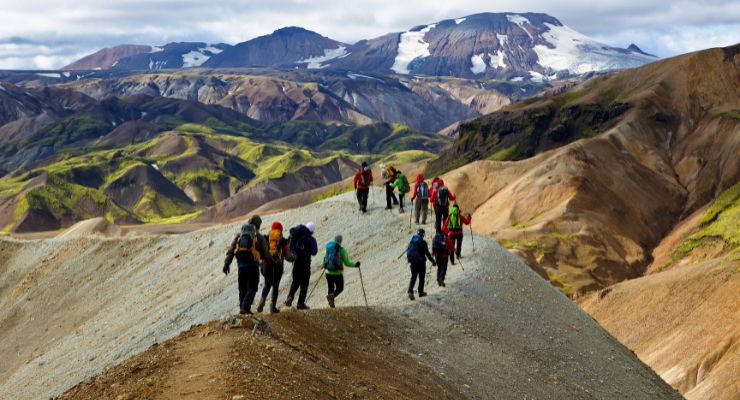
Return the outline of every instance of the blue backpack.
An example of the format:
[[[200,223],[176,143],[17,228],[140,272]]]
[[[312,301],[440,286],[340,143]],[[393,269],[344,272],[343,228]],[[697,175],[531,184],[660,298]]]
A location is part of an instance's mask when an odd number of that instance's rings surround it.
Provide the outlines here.
[[[330,242],[327,246],[326,251],[326,255],[324,259],[324,266],[327,270],[332,271],[339,270],[343,268],[343,264],[340,252],[341,247],[338,243],[334,242]]]
[[[409,263],[416,264],[425,263],[425,255],[421,251],[420,247],[423,240],[420,236],[414,235],[411,240],[407,248],[407,259]]]

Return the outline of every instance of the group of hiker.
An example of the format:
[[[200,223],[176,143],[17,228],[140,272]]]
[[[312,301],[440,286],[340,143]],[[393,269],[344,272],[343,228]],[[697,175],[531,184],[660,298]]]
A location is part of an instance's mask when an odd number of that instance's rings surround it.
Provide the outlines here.
[[[270,231],[265,236],[259,232],[263,221],[255,214],[245,223],[228,248],[223,270],[227,276],[230,272],[230,266],[236,258],[238,269],[238,281],[240,314],[250,314],[258,290],[260,271],[265,283],[258,303],[257,312],[263,312],[271,291],[270,313],[278,313],[278,290],[283,273],[285,260],[293,263],[292,280],[284,306],[291,307],[298,293],[296,309],[310,309],[306,304],[311,273],[311,259],[318,254],[318,244],[313,236],[316,226],[313,221],[291,228],[286,239],[281,222],[273,222]],[[404,196],[411,191],[412,212],[416,215],[416,224],[426,225],[429,205],[433,210],[435,234],[433,238],[431,252],[425,238],[425,229],[419,228],[404,252],[410,265],[411,275],[407,293],[411,300],[415,300],[414,289],[418,280],[418,297],[425,297],[426,260],[437,267],[437,284],[444,288],[448,262],[455,266],[455,258],[461,259],[463,225],[471,225],[471,214],[462,214],[454,196],[441,178],[435,177],[430,184],[426,182],[423,174],[418,174],[412,189],[405,175],[394,167],[380,164],[386,193],[386,210],[392,210],[392,205],[399,204],[399,213],[404,213]],[[327,244],[323,264],[323,269],[327,284],[327,301],[330,307],[335,308],[335,299],[344,291],[343,271],[344,267],[360,268],[361,263],[350,260],[347,250],[342,246],[343,236],[339,235]],[[366,213],[369,191],[373,183],[372,171],[364,161],[354,177],[354,186],[360,212]],[[398,198],[394,193],[398,189]]]

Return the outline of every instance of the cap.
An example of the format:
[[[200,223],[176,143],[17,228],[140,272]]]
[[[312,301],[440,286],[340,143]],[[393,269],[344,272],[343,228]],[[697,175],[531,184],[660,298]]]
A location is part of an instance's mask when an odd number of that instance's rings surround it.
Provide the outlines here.
[[[306,226],[311,233],[314,233],[315,229],[315,223],[313,222],[308,222],[306,225]]]
[[[272,230],[276,230],[283,231],[283,227],[281,223],[276,221],[272,223],[271,228]]]

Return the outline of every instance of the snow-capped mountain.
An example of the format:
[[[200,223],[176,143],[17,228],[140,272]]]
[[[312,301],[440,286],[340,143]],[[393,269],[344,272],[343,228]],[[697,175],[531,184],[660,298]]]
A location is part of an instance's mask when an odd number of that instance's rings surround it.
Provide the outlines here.
[[[233,46],[223,44],[213,45],[202,43],[171,43],[162,47],[147,47],[125,48],[130,52],[138,52],[112,61],[116,54],[125,54],[122,50],[111,54],[111,49],[105,49],[71,65],[89,69],[102,68],[141,70],[152,70],[193,67],[224,68],[254,67],[327,69],[384,74],[402,74],[461,77],[479,79],[502,78],[516,81],[521,80],[544,81],[563,76],[597,71],[614,70],[636,67],[657,60],[655,56],[645,53],[633,44],[626,49],[608,46],[571,29],[552,16],[538,13],[483,13],[419,26],[404,32],[390,33],[383,36],[349,45],[299,27],[287,27]]]
[[[297,27],[287,27],[274,31],[273,33],[240,43],[213,57],[204,64],[205,67],[269,67],[294,66],[312,68],[321,68],[325,66],[325,62],[345,56],[348,45],[323,36],[315,32]]]
[[[384,73],[442,75],[475,78],[501,77],[540,80],[555,78],[558,73],[579,74],[587,72],[631,68],[656,60],[657,57],[646,54],[638,48],[620,49],[600,43],[564,25],[552,16],[536,13],[482,13],[415,27],[405,32],[389,34],[375,39],[360,41],[347,49],[348,55],[330,62],[329,67],[334,68]]]

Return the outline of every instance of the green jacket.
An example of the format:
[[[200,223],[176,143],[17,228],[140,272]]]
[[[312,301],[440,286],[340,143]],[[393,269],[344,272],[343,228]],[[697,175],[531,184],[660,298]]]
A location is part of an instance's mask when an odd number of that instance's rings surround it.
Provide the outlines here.
[[[355,267],[356,263],[350,260],[347,252],[345,248],[340,246],[339,254],[341,258],[344,265],[348,267]],[[325,275],[343,275],[343,268],[335,270],[331,270],[325,269]],[[334,241],[327,243],[327,249]],[[324,263],[327,262],[326,258],[327,256],[325,253],[324,258]]]
[[[409,192],[410,190],[410,186],[406,177],[403,173],[399,172],[398,171],[395,182],[391,183],[391,186],[397,189],[398,189],[399,193],[404,194]],[[406,180],[406,183],[404,183],[404,180]]]

